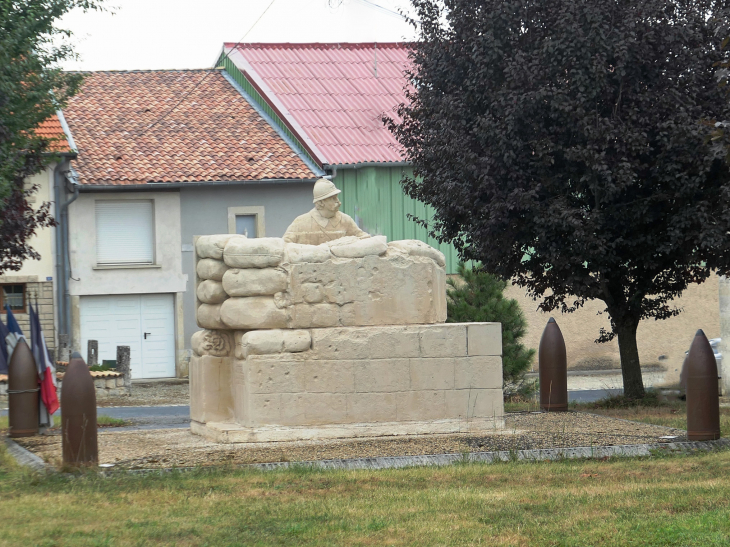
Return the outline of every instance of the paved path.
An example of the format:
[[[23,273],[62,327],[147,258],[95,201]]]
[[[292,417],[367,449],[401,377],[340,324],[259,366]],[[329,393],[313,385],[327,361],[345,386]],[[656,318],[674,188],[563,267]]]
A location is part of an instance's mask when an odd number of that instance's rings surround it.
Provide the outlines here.
[[[177,406],[130,407],[101,407],[97,409],[97,416],[105,415],[110,417],[132,421],[135,425],[122,428],[126,431],[130,430],[153,429],[180,428],[185,428],[189,427],[190,421],[190,408],[187,404]],[[105,430],[110,430],[113,428],[105,428]]]
[[[122,407],[97,407],[97,416],[106,416],[131,421],[134,425],[119,428],[105,427],[104,431],[122,430],[126,431],[133,430],[178,428],[188,428],[190,421],[190,409],[188,405],[181,405],[177,406]],[[53,415],[58,426],[60,420],[60,410]],[[7,416],[7,409],[0,409],[0,416]]]

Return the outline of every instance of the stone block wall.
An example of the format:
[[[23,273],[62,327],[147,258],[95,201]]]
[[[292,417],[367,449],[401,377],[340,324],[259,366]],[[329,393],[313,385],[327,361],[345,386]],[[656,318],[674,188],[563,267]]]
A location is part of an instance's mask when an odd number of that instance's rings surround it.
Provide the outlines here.
[[[201,331],[192,339],[195,355],[191,361],[191,414],[193,430],[217,441],[246,442],[318,438],[453,432],[502,427],[503,417],[501,344],[501,325],[494,323],[453,324],[336,328],[239,332]]]
[[[32,302],[35,307],[37,301],[41,326],[45,335],[45,339],[49,349],[55,349],[55,328],[53,302],[53,281],[47,281],[40,282],[36,281],[29,281],[29,279],[37,279],[37,276],[22,277],[20,276],[7,276],[7,282],[26,284],[26,299],[28,303]],[[28,313],[13,313],[23,333],[30,339],[30,321]],[[5,324],[7,320],[6,315],[2,309],[1,317]]]

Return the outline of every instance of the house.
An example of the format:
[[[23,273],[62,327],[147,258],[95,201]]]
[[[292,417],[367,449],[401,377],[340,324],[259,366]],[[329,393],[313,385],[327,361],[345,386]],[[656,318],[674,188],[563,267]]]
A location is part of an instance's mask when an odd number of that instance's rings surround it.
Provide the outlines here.
[[[428,230],[416,224],[408,217],[430,218],[430,208],[404,194],[400,185],[403,175],[412,175],[412,167],[402,159],[402,149],[382,121],[382,115],[395,116],[394,110],[405,98],[403,92],[406,81],[403,74],[410,64],[408,43],[379,43],[237,44],[225,43],[219,62],[230,74],[293,140],[302,152],[333,177],[333,181],[341,190],[342,210],[354,218],[363,229],[373,234],[386,235],[389,240],[418,239],[438,248],[445,254],[447,273],[455,273],[458,259],[454,246],[440,243],[428,235]]]
[[[310,209],[312,183],[324,173],[308,157],[292,148],[290,140],[223,69],[104,72],[89,72],[79,93],[71,99],[63,114],[80,155],[74,163],[76,176],[67,190],[69,263],[66,275],[71,346],[85,350],[88,340],[98,340],[100,360],[115,360],[117,345],[131,346],[132,378],[186,377],[191,334],[195,332],[193,236],[220,233],[246,233],[249,237],[282,236],[292,218]]]
[[[366,232],[387,235],[389,240],[415,238],[437,247],[447,256],[447,273],[455,273],[459,258],[452,246],[438,243],[428,236],[427,231],[408,219],[409,214],[425,220],[431,216],[430,208],[404,195],[399,183],[403,175],[413,173],[408,164],[403,162],[400,147],[381,121],[383,115],[395,116],[394,110],[404,99],[403,89],[408,84],[403,74],[409,65],[409,45],[402,43],[265,44],[261,43],[237,44],[225,43],[219,62],[259,105],[268,112],[278,127],[293,139],[297,147],[321,168],[333,175],[333,180],[342,190],[343,210],[354,218]],[[659,365],[667,369],[662,381],[671,382],[678,378],[684,355],[697,329],[702,327],[710,338],[720,336],[718,305],[718,277],[714,276],[703,285],[691,287],[677,304],[685,311],[679,316],[662,321],[643,321],[639,328],[639,350],[642,363]],[[618,365],[619,359],[618,343],[594,344],[600,328],[610,328],[607,315],[597,313],[606,306],[595,300],[573,314],[555,313],[568,345],[569,367],[602,368]],[[516,286],[509,286],[506,295],[518,300],[528,320],[529,328],[525,340],[526,346],[537,348],[549,315],[537,310],[537,304]]]
[[[57,347],[57,339],[55,335],[59,311],[55,305],[58,273],[55,257],[61,253],[57,248],[58,240],[55,228],[43,228],[31,237],[28,243],[40,256],[40,260],[27,260],[19,271],[7,271],[0,275],[0,319],[6,323],[5,304],[9,305],[21,328],[28,335],[29,324],[28,307],[29,303],[38,304],[41,323],[49,349],[55,351]],[[55,204],[51,208],[51,213],[58,219],[62,205],[56,194],[58,187],[62,184],[69,171],[69,162],[76,157],[73,142],[68,139],[64,129],[65,123],[62,113],[58,113],[43,123],[36,129],[36,134],[52,140],[50,151],[54,156],[54,160],[44,170],[25,181],[26,188],[37,185],[37,191],[28,198],[29,203],[36,209],[44,203]]]

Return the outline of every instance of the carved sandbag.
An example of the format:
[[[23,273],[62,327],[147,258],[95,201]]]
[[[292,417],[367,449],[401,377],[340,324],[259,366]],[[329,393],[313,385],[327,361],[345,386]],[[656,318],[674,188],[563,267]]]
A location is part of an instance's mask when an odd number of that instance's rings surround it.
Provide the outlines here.
[[[199,260],[196,267],[196,271],[199,278],[203,280],[205,279],[209,279],[217,281],[222,281],[224,273],[229,269],[224,262],[218,260],[207,258]]]
[[[273,295],[279,292],[286,291],[288,284],[287,276],[285,270],[273,268],[249,269],[238,269],[234,268],[227,271],[223,277],[222,287],[229,296],[258,296]]]
[[[372,255],[380,255],[386,252],[388,247],[384,236],[377,236],[369,238],[361,239],[355,242],[341,245],[333,244],[330,248],[333,255],[342,258],[361,258]]]
[[[225,291],[221,282],[208,279],[209,280],[204,280],[198,285],[196,293],[199,300],[204,303],[211,304],[221,304],[228,296]]]
[[[444,267],[445,265],[445,258],[444,254],[424,242],[417,240],[400,240],[388,243],[390,247],[401,251],[413,256],[420,256],[433,259],[439,266]]]
[[[198,308],[196,314],[198,326],[209,329],[225,329],[226,325],[221,320],[221,305],[201,304]]]
[[[257,238],[247,239],[241,238],[230,239],[226,245],[223,256],[225,263],[229,266],[235,268],[264,268],[276,266],[282,261],[284,254],[284,240],[280,238]]]
[[[196,246],[196,250],[199,257],[204,258],[211,258],[219,260],[223,259],[223,251],[228,241],[232,238],[245,238],[245,236],[232,234],[218,234],[214,235],[201,236],[197,239]]]
[[[286,243],[286,261],[292,264],[305,263],[322,263],[332,258],[332,255],[329,248],[326,244],[322,245],[313,245],[293,243]]]

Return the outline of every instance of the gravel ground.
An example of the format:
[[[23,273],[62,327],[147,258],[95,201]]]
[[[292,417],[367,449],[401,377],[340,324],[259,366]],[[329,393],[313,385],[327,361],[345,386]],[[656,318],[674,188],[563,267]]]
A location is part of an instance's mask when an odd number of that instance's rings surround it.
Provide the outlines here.
[[[675,435],[678,442],[686,440],[686,431],[577,412],[560,413],[519,413],[505,415],[506,426],[504,430],[484,432],[480,434],[428,435],[402,437],[296,442],[223,444],[211,442],[190,433],[189,429],[176,429],[141,431],[108,430],[99,432],[100,463],[128,469],[203,466],[268,462],[317,460],[325,459],[438,454],[456,454],[485,451],[640,444],[666,442],[661,436]],[[48,462],[57,465],[61,457],[61,437],[58,433],[16,440]]]

